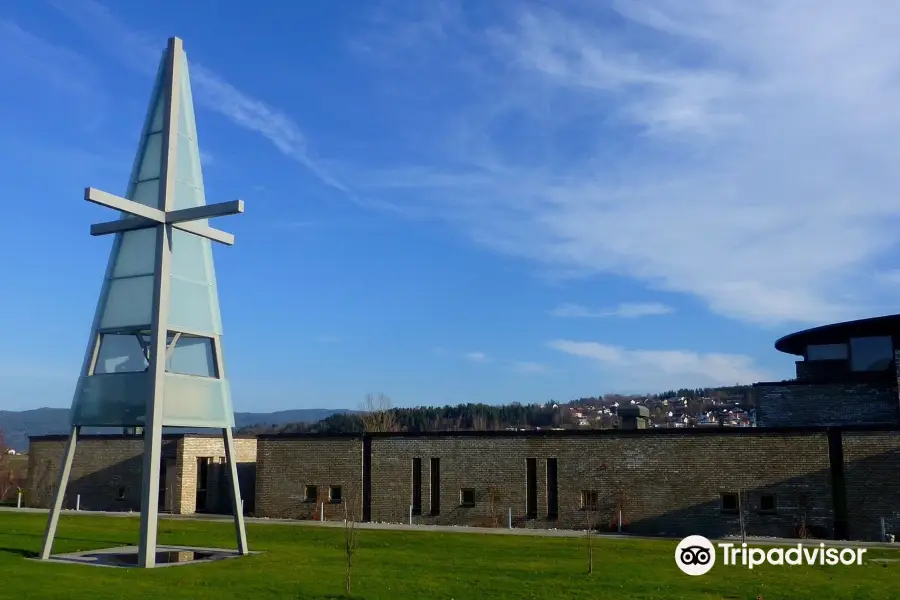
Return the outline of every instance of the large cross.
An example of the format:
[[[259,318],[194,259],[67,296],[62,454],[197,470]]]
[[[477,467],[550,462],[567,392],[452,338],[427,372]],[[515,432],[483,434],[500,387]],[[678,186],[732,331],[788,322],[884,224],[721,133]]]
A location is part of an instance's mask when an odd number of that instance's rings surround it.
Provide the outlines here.
[[[238,200],[177,210],[161,210],[89,187],[85,189],[84,197],[87,201],[123,212],[137,218],[128,218],[91,225],[90,234],[96,236],[169,225],[177,229],[228,245],[234,245],[234,235],[194,222],[198,220],[243,213],[244,205],[243,200]]]

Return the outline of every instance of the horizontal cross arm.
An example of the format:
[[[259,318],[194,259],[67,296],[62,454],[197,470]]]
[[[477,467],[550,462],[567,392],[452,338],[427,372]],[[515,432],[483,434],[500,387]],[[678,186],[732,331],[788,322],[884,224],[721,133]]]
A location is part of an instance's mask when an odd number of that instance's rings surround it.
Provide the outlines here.
[[[165,223],[165,213],[158,209],[151,207],[92,188],[85,188],[85,199],[93,203],[135,216],[140,217],[161,223]]]
[[[234,235],[211,227],[196,223],[190,222],[174,223],[171,227],[190,233],[230,246],[234,245]]]
[[[91,225],[90,232],[92,236],[98,236],[159,226],[161,224],[147,219],[135,218],[137,219],[124,219]],[[191,222],[172,223],[173,228],[190,233],[230,246],[234,244],[234,235],[202,224]]]
[[[177,223],[237,214],[244,213],[244,204],[242,200],[235,200],[216,204],[199,206],[167,212],[165,216],[166,223]]]
[[[143,218],[129,218],[95,224],[91,224],[90,231],[91,236],[98,236],[121,232],[143,229],[159,226],[159,222]]]

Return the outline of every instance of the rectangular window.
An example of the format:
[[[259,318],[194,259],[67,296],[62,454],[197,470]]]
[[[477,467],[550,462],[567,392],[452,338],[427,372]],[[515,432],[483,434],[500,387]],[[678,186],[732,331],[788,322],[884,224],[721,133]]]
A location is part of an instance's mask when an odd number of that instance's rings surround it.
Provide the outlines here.
[[[526,518],[531,519],[537,519],[537,505],[536,458],[526,458]]]
[[[316,502],[318,497],[317,486],[311,485],[307,485],[304,489],[304,502]]]
[[[738,513],[739,507],[738,494],[734,493],[721,493],[721,512],[726,513]]]
[[[431,515],[436,516],[440,514],[440,462],[439,458],[434,457],[430,459],[431,491]]]
[[[547,518],[551,520],[557,519],[559,514],[558,499],[558,474],[557,469],[558,467],[556,458],[547,458]]]
[[[594,511],[598,510],[599,503],[598,500],[598,492],[593,490],[581,490],[581,508],[584,510]]]
[[[117,490],[117,495],[115,499],[120,501],[125,499],[126,490],[126,486],[119,486]]]
[[[883,371],[889,368],[893,360],[893,344],[890,335],[880,337],[869,337],[851,338],[850,343],[851,370],[856,372]]]
[[[412,458],[412,510],[414,515],[421,515],[422,511],[422,463],[421,458]]]
[[[329,502],[336,504],[341,503],[342,499],[342,490],[341,486],[331,486],[329,490]]]
[[[777,507],[776,498],[774,494],[765,493],[760,496],[759,512],[764,513],[775,513]]]
[[[845,360],[849,357],[847,344],[839,344],[807,345],[806,359],[810,361],[829,360]]]
[[[460,489],[460,506],[467,507],[475,507],[475,489]]]

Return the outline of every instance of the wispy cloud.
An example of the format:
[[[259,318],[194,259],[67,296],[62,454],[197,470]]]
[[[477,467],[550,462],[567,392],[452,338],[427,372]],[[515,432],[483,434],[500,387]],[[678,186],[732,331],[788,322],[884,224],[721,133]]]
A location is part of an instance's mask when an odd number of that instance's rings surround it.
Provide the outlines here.
[[[635,318],[668,314],[673,312],[672,308],[664,304],[658,303],[622,303],[615,307],[603,309],[591,309],[583,305],[572,303],[567,303],[557,307],[549,312],[552,316],[564,318]]]
[[[0,69],[7,71],[16,77],[20,86],[29,79],[36,78],[60,91],[79,98],[85,103],[93,103],[92,110],[101,114],[105,107],[105,96],[98,90],[96,69],[92,63],[79,54],[44,39],[24,29],[14,22],[0,20],[0,56],[6,57],[0,61]]]
[[[488,356],[484,353],[479,351],[468,352],[462,357],[471,362],[478,363],[485,363],[490,360]]]
[[[647,386],[660,385],[723,385],[746,384],[768,379],[767,374],[754,366],[752,359],[746,355],[714,353],[703,354],[684,350],[634,350],[593,342],[555,340],[548,343],[549,347],[571,355],[591,360],[601,367],[616,371],[619,378],[624,381],[643,381]]]
[[[325,184],[360,202],[360,198],[343,182],[334,177],[321,161],[315,158],[309,149],[306,137],[295,120],[282,111],[244,93],[201,64],[191,61],[191,79],[198,104],[218,113],[240,127],[261,135],[270,142],[283,154],[299,163]],[[161,38],[156,38],[145,32],[133,29],[120,20],[104,5],[94,0],[53,0],[52,4],[86,34],[92,37],[105,50],[128,68],[150,75],[155,73],[162,48]]]
[[[515,361],[510,364],[510,368],[517,373],[526,374],[544,374],[549,372],[550,368],[546,365],[540,363],[528,361]]]
[[[693,295],[719,314],[756,323],[817,322],[861,315],[900,299],[900,294],[872,286],[871,276],[897,247],[900,148],[895,143],[900,134],[900,51],[894,32],[900,28],[900,8],[876,0],[805,2],[761,1],[750,8],[741,0],[649,0],[645,2],[622,0],[612,4],[579,2],[516,4],[488,27],[470,17],[465,31],[439,29],[427,44],[441,43],[448,56],[465,53],[482,64],[477,81],[460,82],[460,73],[445,71],[434,61],[418,74],[417,86],[446,84],[446,103],[458,108],[452,115],[431,114],[434,132],[446,132],[422,163],[390,169],[392,191],[412,205],[424,205],[463,228],[474,240],[493,250],[526,258],[567,275],[613,274],[639,280],[650,287]]]

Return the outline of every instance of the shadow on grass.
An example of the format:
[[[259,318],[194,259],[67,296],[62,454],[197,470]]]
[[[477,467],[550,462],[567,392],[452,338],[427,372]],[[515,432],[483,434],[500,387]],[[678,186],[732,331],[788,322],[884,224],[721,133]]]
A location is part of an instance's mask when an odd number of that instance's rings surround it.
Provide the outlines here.
[[[24,550],[20,548],[14,548],[0,547],[0,553],[12,554],[21,556],[25,558],[34,558],[38,557],[38,553],[33,551]]]
[[[116,547],[121,546],[134,545],[133,543],[120,540],[107,540],[71,537],[58,535],[54,537],[54,544],[59,541],[68,542],[78,542],[94,544],[109,544]],[[3,532],[1,535],[5,537],[13,537],[11,536],[37,539],[41,544],[43,541],[43,534],[22,533],[10,532]]]

